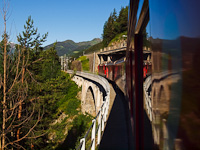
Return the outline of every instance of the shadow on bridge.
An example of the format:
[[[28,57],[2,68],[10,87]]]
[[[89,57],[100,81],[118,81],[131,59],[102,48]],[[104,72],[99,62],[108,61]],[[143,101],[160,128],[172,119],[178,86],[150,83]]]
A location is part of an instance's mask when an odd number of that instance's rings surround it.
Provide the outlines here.
[[[99,150],[129,150],[129,149],[133,150],[134,148],[134,138],[132,134],[130,118],[128,106],[128,103],[125,98],[123,94],[115,84],[116,83],[111,83],[113,87],[115,93],[117,93],[115,98],[114,101],[107,123],[101,142],[99,146]],[[144,149],[153,149],[153,145],[152,132],[151,124],[147,116],[146,112],[144,112],[144,134],[145,132],[144,139]]]

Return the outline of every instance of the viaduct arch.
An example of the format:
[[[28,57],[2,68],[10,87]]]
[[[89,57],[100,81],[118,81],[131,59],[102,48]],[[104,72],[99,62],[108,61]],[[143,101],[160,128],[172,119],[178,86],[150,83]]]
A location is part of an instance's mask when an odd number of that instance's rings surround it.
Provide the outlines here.
[[[84,114],[87,113],[91,114],[92,116],[96,116],[97,114],[97,113],[102,105],[104,100],[104,96],[106,91],[102,87],[99,83],[98,85],[95,81],[76,75],[71,79],[78,85],[78,86],[82,88],[81,103],[82,111]]]
[[[172,95],[171,86],[179,81],[180,79],[181,78],[179,73],[177,72],[167,73],[169,72],[161,72],[163,73],[154,74],[148,78],[146,80],[144,83],[144,88],[146,109],[149,117],[152,122],[152,129],[154,133],[154,138],[155,144],[159,145],[160,143],[160,141],[161,131],[163,135],[163,138],[167,138],[165,139],[168,140],[168,130],[166,124],[166,119],[162,119],[162,115],[168,116],[170,107],[170,103]],[[163,127],[162,132],[160,127],[161,121],[163,125]]]

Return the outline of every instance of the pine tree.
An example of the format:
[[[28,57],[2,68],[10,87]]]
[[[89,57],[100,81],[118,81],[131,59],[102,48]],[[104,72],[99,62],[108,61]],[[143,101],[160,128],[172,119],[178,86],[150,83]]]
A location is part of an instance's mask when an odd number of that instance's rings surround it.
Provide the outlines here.
[[[20,44],[20,46],[26,50],[26,51],[28,50],[32,50],[36,52],[37,52],[42,44],[43,43],[45,42],[48,35],[48,33],[45,34],[41,37],[39,33],[38,34],[38,29],[36,28],[35,30],[34,26],[34,22],[32,18],[31,20],[31,16],[29,16],[27,22],[26,20],[26,25],[24,25],[24,30],[21,35],[20,33],[18,37],[17,35],[17,39]]]
[[[116,30],[117,26],[117,21],[116,23],[117,18],[117,14],[115,8],[114,10],[110,15],[107,21],[105,22],[103,32],[103,43],[105,47],[109,44],[110,41],[115,37],[117,33],[117,28]]]
[[[119,13],[119,15],[117,19],[118,24],[119,28],[118,29],[118,33],[122,33],[126,31],[127,31],[128,22],[127,24],[128,18],[128,6],[124,7],[122,7]]]
[[[128,7],[122,7],[120,11],[119,15],[118,17],[115,8],[113,11],[110,15],[107,21],[105,22],[103,30],[103,35],[102,33],[103,39],[103,43],[104,47],[108,46],[108,45],[110,42],[116,35],[124,32],[127,31],[127,27],[128,13]]]

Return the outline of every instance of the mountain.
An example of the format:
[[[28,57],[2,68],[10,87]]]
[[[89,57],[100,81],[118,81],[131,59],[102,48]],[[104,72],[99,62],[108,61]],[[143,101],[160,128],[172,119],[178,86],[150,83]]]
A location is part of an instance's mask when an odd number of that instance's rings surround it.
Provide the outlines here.
[[[89,54],[94,52],[101,51],[99,50],[103,48],[103,43],[101,40],[101,42],[89,47],[90,48],[80,50],[79,52],[73,54],[73,57],[77,58],[83,54],[84,51],[84,54]]]
[[[74,53],[78,53],[80,51],[84,49],[86,49],[96,44],[101,42],[102,40],[98,38],[94,38],[93,40],[89,41],[80,42],[76,43],[75,42],[71,40],[67,40],[62,42],[57,42],[56,49],[58,55],[61,56],[65,54],[66,54],[70,55]],[[46,49],[44,50],[48,49],[54,45],[52,44],[49,45],[43,48]]]

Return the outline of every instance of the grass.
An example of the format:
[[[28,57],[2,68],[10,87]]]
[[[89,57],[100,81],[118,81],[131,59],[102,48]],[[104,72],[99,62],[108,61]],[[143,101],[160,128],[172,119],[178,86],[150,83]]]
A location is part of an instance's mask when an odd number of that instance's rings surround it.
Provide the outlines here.
[[[113,45],[112,44],[112,43],[117,42],[118,42],[123,39],[123,35],[127,35],[127,31],[116,35],[111,41],[108,45],[109,46]]]
[[[82,56],[77,59],[78,60],[82,63],[82,70],[85,71],[89,71],[89,60],[86,56]]]

